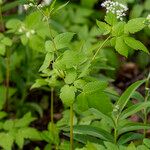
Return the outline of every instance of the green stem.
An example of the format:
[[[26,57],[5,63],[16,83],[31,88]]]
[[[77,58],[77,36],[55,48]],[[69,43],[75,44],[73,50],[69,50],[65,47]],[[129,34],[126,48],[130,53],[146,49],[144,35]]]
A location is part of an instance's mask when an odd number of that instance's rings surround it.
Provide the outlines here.
[[[9,92],[9,87],[10,73],[10,54],[9,50],[6,50],[6,93],[5,98],[6,96],[5,103],[5,109],[7,112],[8,106]]]
[[[70,107],[70,150],[73,150],[74,149],[73,138],[73,130],[74,118],[73,105],[73,103]]]
[[[51,108],[50,113],[51,119],[51,123],[53,124],[54,122],[54,88],[51,88],[51,107],[50,105]],[[53,125],[52,125],[52,126],[53,126]]]
[[[1,7],[2,7],[0,3],[0,26],[0,27],[3,32],[4,30],[4,26],[2,13],[2,8]]]
[[[118,123],[119,115],[117,115],[116,118],[115,122],[114,135],[114,143],[117,144],[118,132],[117,127],[118,129]]]
[[[145,102],[149,101],[148,100],[148,99],[150,92],[149,84],[150,80],[150,72],[146,81],[145,88]],[[145,107],[144,112],[144,125],[148,124],[147,123],[147,110]],[[147,131],[148,130],[144,129],[144,136],[146,139],[146,135]]]
[[[105,39],[105,40],[97,50],[93,57],[91,61],[95,60],[96,57],[99,52],[107,42],[111,37],[112,36],[110,36]]]

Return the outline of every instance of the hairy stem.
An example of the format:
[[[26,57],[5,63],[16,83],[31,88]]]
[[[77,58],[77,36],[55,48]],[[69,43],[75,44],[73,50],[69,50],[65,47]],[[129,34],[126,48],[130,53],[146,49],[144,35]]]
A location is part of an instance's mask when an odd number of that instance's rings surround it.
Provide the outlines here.
[[[150,80],[150,72],[146,81],[145,88],[145,102],[149,101],[148,100],[148,99],[150,92],[149,84]],[[144,112],[144,125],[148,124],[147,123],[147,110],[145,107]],[[146,139],[146,135],[147,131],[148,130],[144,129],[144,136]]]
[[[73,105],[73,103],[70,107],[70,150],[73,150],[74,149],[73,138],[73,130],[74,118]]]

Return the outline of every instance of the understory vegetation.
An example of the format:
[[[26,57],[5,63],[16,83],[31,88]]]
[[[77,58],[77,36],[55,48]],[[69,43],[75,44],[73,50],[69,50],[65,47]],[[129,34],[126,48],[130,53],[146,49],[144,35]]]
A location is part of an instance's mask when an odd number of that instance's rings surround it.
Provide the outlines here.
[[[5,150],[150,150],[150,47],[150,0],[108,0],[104,1],[94,0],[70,0],[69,2],[65,0],[10,0],[0,0],[0,101],[0,149]]]

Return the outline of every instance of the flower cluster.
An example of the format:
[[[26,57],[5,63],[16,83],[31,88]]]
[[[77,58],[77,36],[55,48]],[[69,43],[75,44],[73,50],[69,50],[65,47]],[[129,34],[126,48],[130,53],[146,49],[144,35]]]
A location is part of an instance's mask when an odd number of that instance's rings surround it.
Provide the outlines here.
[[[119,105],[115,105],[113,111],[114,112],[118,112],[120,108],[119,109]]]
[[[37,5],[38,4],[28,3],[30,4],[25,4],[23,5],[25,10],[29,9],[30,7],[41,8],[50,4],[52,0],[43,0],[42,3]]]
[[[35,34],[35,30],[31,29],[30,30],[24,27],[26,26],[23,25],[19,28],[18,32],[21,33],[25,33],[26,37],[29,38],[30,38],[31,35]]]
[[[128,7],[118,2],[114,2],[110,0],[107,0],[100,5],[105,8],[106,8],[106,13],[109,13],[110,12],[116,15],[117,19],[120,19],[122,21],[124,16],[126,16],[126,12],[128,9]]]

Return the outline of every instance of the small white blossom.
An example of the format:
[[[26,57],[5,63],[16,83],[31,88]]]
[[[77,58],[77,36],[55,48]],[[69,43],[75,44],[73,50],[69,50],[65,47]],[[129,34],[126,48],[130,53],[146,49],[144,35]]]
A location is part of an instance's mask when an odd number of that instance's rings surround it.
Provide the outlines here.
[[[35,30],[32,29],[26,32],[26,37],[29,38],[30,38],[31,35],[35,34]]]
[[[29,38],[30,38],[31,34],[29,31],[27,32],[26,33],[26,37]]]
[[[42,5],[45,6],[49,5],[52,1],[53,0],[43,0]]]
[[[24,4],[23,6],[25,10],[28,10],[29,8],[35,6],[31,3],[27,4]]]
[[[128,9],[128,7],[118,2],[114,2],[110,0],[107,0],[100,5],[105,8],[106,8],[106,13],[109,13],[110,12],[116,15],[117,19],[121,20],[122,21],[124,16],[126,16],[126,12]]]
[[[118,112],[120,108],[119,109],[119,105],[115,105],[113,111],[114,112]]]
[[[23,25],[19,28],[18,32],[22,33],[26,30],[24,25]]]
[[[150,14],[149,14],[146,19],[150,21]]]

